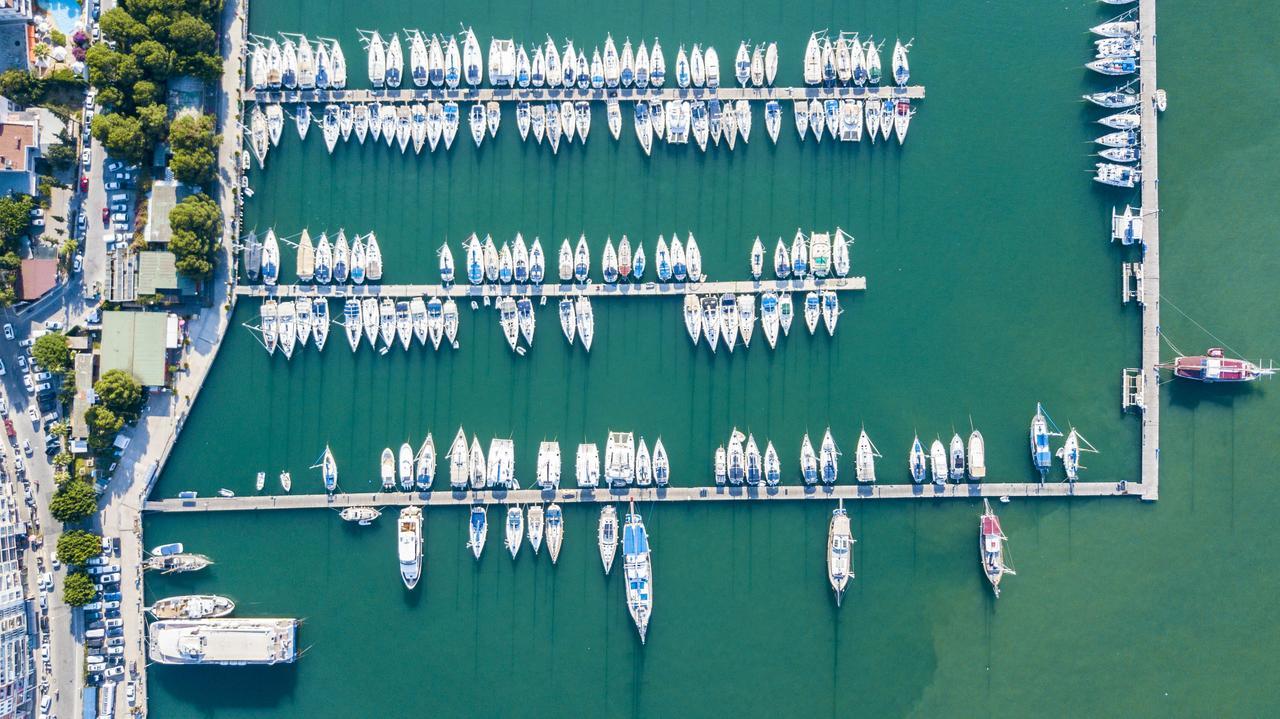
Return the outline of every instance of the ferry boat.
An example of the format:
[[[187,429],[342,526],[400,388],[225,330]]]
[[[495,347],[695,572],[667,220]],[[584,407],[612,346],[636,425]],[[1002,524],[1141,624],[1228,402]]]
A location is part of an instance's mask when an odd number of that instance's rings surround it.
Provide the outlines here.
[[[876,482],[874,459],[881,456],[869,438],[865,430],[861,431],[857,446],[855,468],[858,483],[872,483]]]
[[[613,505],[606,504],[601,510],[598,522],[598,547],[604,570],[606,576],[610,573],[615,557],[619,541],[617,512]]]
[[[999,599],[1001,579],[1005,574],[1016,575],[1016,572],[1005,563],[1004,554],[1004,544],[1008,538],[1003,534],[998,517],[990,508],[988,500],[983,498],[984,510],[980,518],[979,540],[980,558],[984,573],[991,585],[995,597]]]
[[[1169,363],[1157,365],[1162,368],[1171,369],[1177,378],[1209,383],[1253,381],[1274,374],[1276,370],[1272,365],[1264,367],[1246,360],[1226,357],[1224,348],[1209,348],[1204,355],[1192,356],[1179,356]]]
[[[598,487],[600,471],[599,451],[597,445],[593,443],[580,443],[576,453],[575,471],[576,483],[579,488],[593,488]]]
[[[418,507],[407,507],[401,510],[398,525],[397,553],[402,580],[407,589],[413,589],[420,579],[422,560],[422,510]]]
[[[544,441],[540,443],[537,458],[537,486],[544,490],[554,490],[559,488],[561,474],[561,460],[559,443],[555,441]]]
[[[623,529],[622,540],[624,559],[624,569],[628,610],[637,628],[642,645],[645,641],[651,615],[653,602],[652,587],[652,567],[647,532],[641,516],[634,512],[634,504],[628,511]]]
[[[508,506],[505,525],[504,545],[508,550],[513,560],[516,559],[523,540],[525,526],[523,509],[518,505]]]
[[[476,505],[471,507],[468,525],[469,530],[467,548],[471,550],[475,559],[480,560],[487,537],[487,516],[486,509],[482,506]]]
[[[968,445],[968,474],[970,479],[974,481],[981,481],[986,477],[985,456],[985,444],[982,434],[974,428],[969,436]]]
[[[220,665],[225,666],[270,665],[294,662],[297,656],[296,631],[299,620],[284,618],[264,618],[244,619],[224,618],[160,620],[152,623],[148,628],[148,657],[150,661],[170,665]]]
[[[545,525],[545,516],[543,508],[539,503],[529,508],[527,515],[527,528],[528,538],[532,549],[535,555],[539,553],[543,540]]]
[[[926,463],[924,451],[918,435],[916,435],[909,453],[908,463],[909,469],[913,482],[918,484],[924,482],[926,474]]]
[[[360,526],[369,526],[376,519],[380,517],[381,511],[371,506],[354,506],[342,509],[339,513],[340,518],[345,521],[357,523]]]
[[[229,598],[217,595],[185,595],[162,598],[146,609],[155,619],[201,619],[227,616],[234,611],[235,603]]]
[[[827,560],[829,581],[833,589],[838,608],[841,604],[842,596],[849,581],[854,575],[852,553],[853,545],[855,541],[851,535],[850,522],[841,500],[838,507],[833,511],[829,526]]]
[[[562,510],[558,504],[553,503],[546,509],[546,534],[547,544],[552,563],[556,564],[562,546],[564,527]]]

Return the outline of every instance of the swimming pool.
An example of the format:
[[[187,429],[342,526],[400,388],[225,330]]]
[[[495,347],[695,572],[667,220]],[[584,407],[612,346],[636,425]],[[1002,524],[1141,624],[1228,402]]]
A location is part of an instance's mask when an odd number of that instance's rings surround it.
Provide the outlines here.
[[[69,36],[75,31],[77,21],[81,15],[81,5],[75,0],[40,0],[39,5],[47,11],[50,20],[57,29]]]

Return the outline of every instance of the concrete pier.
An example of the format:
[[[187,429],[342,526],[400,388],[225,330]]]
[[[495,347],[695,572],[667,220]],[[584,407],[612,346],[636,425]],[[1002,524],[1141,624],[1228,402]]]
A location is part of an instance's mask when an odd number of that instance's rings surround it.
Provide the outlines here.
[[[303,494],[151,500],[145,503],[143,511],[158,512],[261,511],[295,509],[339,509],[352,506],[423,506],[434,507],[549,503],[671,502],[782,501],[815,501],[891,499],[902,500],[940,498],[956,499],[997,498],[1144,497],[1146,488],[1135,483],[1089,482],[1033,483],[889,484],[816,486],[780,485],[775,487],[759,486],[647,487],[541,490],[537,489],[460,491],[445,489],[426,492],[387,491],[372,493]]]
[[[1157,367],[1160,361],[1160,221],[1157,111],[1154,98],[1157,87],[1156,0],[1140,0],[1139,15],[1142,53],[1140,59],[1140,106],[1142,137],[1141,150],[1142,169],[1141,192],[1143,222],[1142,301],[1142,356],[1144,408],[1142,414],[1141,473],[1144,499],[1154,501],[1159,496],[1159,461],[1160,379]]]
[[[431,296],[480,299],[506,296],[521,297],[575,297],[581,295],[594,297],[663,296],[760,293],[767,291],[796,293],[821,290],[850,291],[866,289],[866,277],[857,276],[842,278],[787,280],[754,280],[713,282],[629,283],[598,283],[490,284],[474,285],[457,283],[449,285],[427,284],[384,285],[380,284],[310,285],[238,285],[235,290],[238,296],[287,298],[292,297],[394,297]]]
[[[724,100],[745,99],[751,101],[843,98],[858,99],[898,99],[919,100],[925,98],[925,88],[921,86],[904,86],[831,87],[814,86],[810,87],[721,87],[716,89],[665,87],[660,89],[616,88],[612,89],[546,88],[460,88],[455,89],[404,87],[398,89],[298,90],[247,90],[245,100],[263,103],[349,103],[433,101],[482,102],[490,101],[509,102],[523,101],[534,102],[576,100],[601,101],[612,99],[626,102],[640,100],[705,100],[713,98]]]

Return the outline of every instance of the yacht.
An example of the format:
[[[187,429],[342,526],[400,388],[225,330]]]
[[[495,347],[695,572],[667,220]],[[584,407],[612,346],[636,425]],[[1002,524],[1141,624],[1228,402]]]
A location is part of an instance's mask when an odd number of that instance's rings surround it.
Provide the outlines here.
[[[660,436],[654,446],[652,457],[653,472],[654,480],[659,487],[667,487],[670,477],[670,464],[669,459]]]
[[[665,80],[665,57],[659,41],[655,38],[652,51],[650,55],[650,61],[649,84],[656,88],[661,88]]]
[[[294,324],[296,311],[294,300],[282,300],[278,302],[277,323],[280,347],[286,358],[291,359],[297,336]]]
[[[896,41],[892,56],[892,72],[895,83],[899,86],[905,86],[909,79],[910,73],[907,52],[911,44],[909,41],[905,46],[899,41]]]
[[[412,489],[415,481],[414,464],[414,454],[411,446],[407,441],[400,446],[398,456],[398,473],[400,488],[403,490],[408,491]]]
[[[830,336],[834,335],[838,318],[841,312],[839,305],[838,295],[832,290],[824,290],[821,292],[822,308],[822,316],[823,322]]]
[[[561,460],[559,443],[555,441],[544,441],[540,443],[537,459],[537,485],[544,490],[554,490],[559,488],[561,472]]]
[[[909,469],[912,479],[916,483],[921,483],[925,480],[927,469],[927,464],[925,455],[922,444],[917,434],[913,441],[909,455],[908,462]]]
[[[395,336],[397,323],[397,310],[396,305],[391,298],[383,297],[378,305],[379,313],[379,331],[384,345],[388,347],[392,345]]]
[[[862,430],[858,441],[856,452],[855,467],[857,481],[863,483],[872,483],[876,482],[874,459],[880,456],[864,430]]]
[[[381,485],[383,490],[390,490],[394,489],[395,483],[395,457],[393,451],[388,447],[383,450],[380,459],[380,467]]]
[[[1091,32],[1102,37],[1115,38],[1132,37],[1138,35],[1139,31],[1139,24],[1137,20],[1123,21],[1118,21],[1114,20],[1090,28]]]
[[[802,143],[808,130],[809,119],[808,108],[808,102],[802,99],[798,98],[793,101],[793,109],[794,123]]]
[[[470,511],[470,516],[468,524],[468,537],[467,548],[471,550],[475,559],[479,560],[482,554],[487,537],[487,514],[484,506],[473,505]]]
[[[837,606],[841,604],[842,596],[850,579],[854,577],[852,553],[854,541],[850,529],[850,522],[841,500],[839,505],[833,512],[829,525],[827,561],[829,580],[835,594]]]
[[[562,331],[569,344],[573,344],[576,332],[576,313],[574,300],[568,297],[562,297],[559,302],[559,314]]]
[[[450,100],[444,103],[443,110],[443,127],[442,131],[445,150],[449,150],[456,136],[460,124],[459,107],[455,101]]]
[[[420,579],[422,560],[422,510],[418,507],[406,507],[401,510],[398,525],[397,553],[401,577],[407,589],[413,589]]]
[[[351,246],[349,271],[351,280],[356,284],[363,284],[366,277],[367,259],[364,242],[362,236],[356,235],[355,239]]]
[[[793,275],[797,278],[805,278],[809,273],[809,255],[807,241],[801,230],[798,228],[790,249],[790,254],[792,266],[791,270]]]
[[[528,297],[520,297],[516,302],[517,322],[520,333],[528,347],[532,345],[535,328],[535,318],[532,300]]]
[[[345,301],[343,314],[344,320],[343,324],[346,331],[347,338],[353,352],[357,350],[359,345],[361,334],[360,301],[352,296]]]
[[[444,301],[442,322],[445,336],[452,347],[457,348],[456,338],[459,325],[459,319],[457,305],[453,298],[449,297]]]
[[[519,505],[508,506],[505,525],[504,545],[510,553],[513,560],[517,557],[523,538],[525,528],[524,513]]]
[[[540,550],[543,540],[545,525],[545,516],[543,508],[539,503],[529,508],[527,515],[528,538],[532,549],[536,555]]]
[[[736,485],[742,485],[745,479],[746,465],[745,451],[743,443],[744,437],[741,432],[734,428],[731,434],[727,452],[728,472],[727,476],[729,484]]]
[[[272,229],[268,229],[261,251],[261,262],[260,269],[264,284],[271,286],[275,285],[278,279],[280,266],[280,251],[278,241]]]
[[[701,329],[713,354],[717,349],[721,330],[722,320],[719,301],[713,296],[706,296],[701,298],[702,311],[701,320]]]
[[[230,598],[216,595],[186,595],[169,597],[158,600],[151,606],[145,609],[157,619],[200,619],[224,617],[234,612],[235,604]]]
[[[381,281],[383,272],[383,263],[379,245],[375,233],[371,232],[366,236],[367,241],[365,252],[365,278],[370,281]]]
[[[562,510],[558,504],[553,503],[546,509],[546,534],[548,550],[553,564],[557,562],[563,539],[564,526]]]
[[[478,101],[470,107],[469,124],[471,134],[476,146],[479,147],[484,139],[486,130],[486,121],[484,108]]]
[[[715,485],[720,486],[724,486],[727,481],[728,472],[727,465],[727,453],[725,447],[722,445],[715,450],[713,468]]]
[[[500,268],[500,255],[495,244],[490,235],[486,235],[483,247],[483,258],[485,277],[490,283],[497,282],[499,278]]]
[[[738,320],[737,299],[732,293],[724,293],[719,299],[720,313],[719,311],[720,327],[723,339],[730,353],[734,350],[738,336],[739,326]]]
[[[808,433],[806,432],[803,437],[800,455],[801,474],[803,482],[807,485],[815,485],[818,481],[819,477],[817,456],[814,452]]]
[[[415,459],[415,486],[420,491],[426,491],[431,488],[436,470],[436,451],[432,435],[428,433],[417,453]]]
[[[361,319],[364,332],[367,339],[371,347],[376,349],[376,340],[378,335],[379,325],[379,308],[377,299],[372,297],[366,297],[361,300]]]
[[[575,463],[575,479],[579,488],[593,488],[598,486],[599,481],[600,467],[598,447],[593,443],[583,443],[578,445]]]
[[[685,249],[688,276],[690,281],[695,282],[699,282],[706,279],[702,271],[701,258],[700,249],[692,233],[690,231]]]
[[[445,77],[445,61],[443,47],[438,36],[433,34],[428,50],[428,77],[430,84],[434,87],[439,87],[444,83]]]
[[[322,351],[327,340],[330,322],[328,298],[318,297],[311,300],[311,310],[312,330],[317,350]]]
[[[825,431],[819,452],[819,475],[823,483],[830,485],[836,484],[838,470],[838,459],[839,453],[833,439],[829,426]]]
[[[452,284],[455,279],[455,268],[453,254],[447,243],[442,244],[438,252],[441,281],[446,285]]]
[[[393,33],[387,46],[385,72],[385,86],[392,88],[398,88],[401,83],[404,59],[402,46],[399,36]]]
[[[968,445],[968,474],[970,479],[974,481],[981,481],[986,477],[985,456],[985,444],[982,434],[974,428],[969,436]]]
[[[998,517],[991,510],[988,500],[984,498],[984,511],[980,518],[979,545],[981,562],[985,575],[990,583],[995,597],[1000,598],[1000,584],[1004,574],[1015,575],[1015,571],[1006,565],[1004,558],[1004,543],[1008,540],[1002,531]]]
[[[673,276],[677,282],[683,282],[688,277],[684,247],[677,235],[673,234],[670,249]]]
[[[505,296],[498,299],[495,306],[499,313],[500,326],[507,341],[512,351],[516,351],[519,330],[518,325],[515,300],[509,296]]]
[[[446,328],[445,306],[438,297],[433,296],[425,303],[427,331],[434,350],[438,350]],[[455,330],[456,328],[456,312],[455,314]],[[449,302],[454,302],[450,297]]]
[[[635,454],[635,484],[638,486],[651,486],[653,479],[652,462],[648,448],[643,437],[640,437]]]
[[[333,40],[331,44],[330,55],[330,87],[333,89],[345,89],[347,81],[347,68],[344,54],[337,40]]]
[[[761,325],[767,341],[771,349],[776,348],[779,327],[778,298],[774,292],[768,291],[761,295]]]
[[[485,457],[484,452],[477,436],[473,436],[470,448],[468,469],[470,477],[471,488],[477,490],[486,488],[486,474]]]
[[[779,325],[784,336],[789,335],[789,330],[794,320],[794,311],[792,298],[790,293],[785,292],[780,294],[778,302],[778,311]]]
[[[811,291],[805,294],[804,310],[804,317],[806,325],[811,335],[815,334],[819,320],[821,316],[821,301],[819,293]]]
[[[764,480],[767,485],[771,487],[776,486],[780,483],[781,475],[781,464],[776,450],[771,441],[768,440],[764,457]]]
[[[947,481],[948,472],[946,451],[940,438],[935,438],[930,447],[930,465],[933,481],[937,485],[945,485]]]
[[[467,28],[464,32],[463,53],[462,65],[465,82],[472,87],[478,86],[482,79],[482,62],[479,44],[471,28]]]
[[[586,351],[590,351],[594,333],[594,316],[589,298],[585,295],[579,295],[576,300],[577,333]]]
[[[660,235],[655,246],[655,271],[659,282],[665,283],[670,281],[673,271],[668,246],[665,241],[664,237]]]
[[[753,334],[756,319],[755,294],[742,294],[737,297],[738,312],[736,320],[744,348],[749,347]]]
[[[848,275],[850,268],[849,243],[850,236],[837,226],[832,247],[832,258],[831,263],[834,274],[839,278],[843,278]]]
[[[456,36],[450,36],[445,52],[443,80],[447,88],[452,89],[456,89],[461,81],[461,59]]]
[[[633,483],[635,478],[635,448],[634,437],[631,432],[616,432],[610,431],[607,440],[604,461],[605,478],[608,485],[618,487],[627,486]]]
[[[340,229],[334,246],[333,259],[333,269],[332,273],[334,283],[341,284],[345,283],[348,279],[350,271],[350,252],[348,243],[344,231]]]
[[[602,258],[602,269],[604,282],[611,284],[616,282],[618,278],[618,265],[616,252],[611,238],[607,238]]]
[[[749,434],[747,440],[745,451],[745,480],[748,485],[758,486],[763,479],[763,467],[761,455],[753,434]]]
[[[528,270],[527,281],[538,286],[544,281],[546,264],[544,252],[539,239],[536,236],[528,254]],[[517,244],[518,248],[522,246],[522,241],[518,239]]]
[[[633,505],[627,513],[622,536],[624,571],[626,583],[627,606],[639,633],[642,644],[645,640],[652,610],[653,599],[652,590],[652,567],[647,533],[641,516],[634,512]]]
[[[450,465],[450,487],[456,491],[464,490],[468,487],[469,475],[469,456],[468,447],[464,430],[460,427],[451,445],[447,455]]]
[[[694,294],[686,294],[684,300],[684,310],[683,308],[685,326],[691,340],[696,347],[701,332],[700,307],[698,296]]]
[[[615,558],[619,541],[617,512],[613,505],[607,504],[601,508],[598,524],[598,547],[605,575],[609,574]]]

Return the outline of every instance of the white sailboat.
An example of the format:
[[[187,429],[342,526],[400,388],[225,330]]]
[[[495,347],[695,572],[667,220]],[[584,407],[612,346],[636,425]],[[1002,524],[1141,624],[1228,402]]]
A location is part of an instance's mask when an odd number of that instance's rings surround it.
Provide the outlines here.
[[[605,575],[609,574],[616,555],[619,540],[617,512],[613,505],[607,504],[601,508],[598,522],[597,533],[598,547]]]

